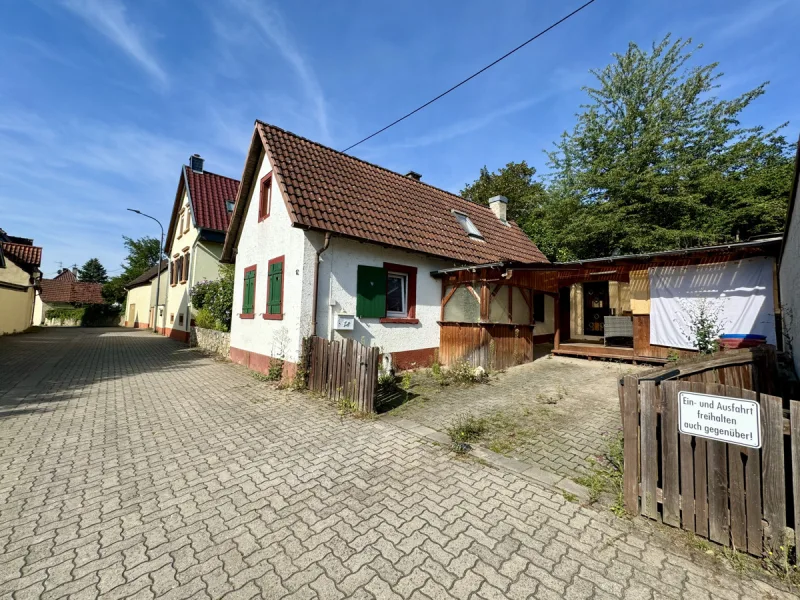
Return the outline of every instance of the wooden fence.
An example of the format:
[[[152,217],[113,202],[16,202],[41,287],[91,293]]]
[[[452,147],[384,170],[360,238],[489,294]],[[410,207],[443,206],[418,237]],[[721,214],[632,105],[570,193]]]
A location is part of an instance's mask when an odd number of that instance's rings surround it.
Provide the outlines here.
[[[790,401],[787,416],[780,397],[719,383],[648,379],[626,376],[622,387],[624,451],[624,498],[626,510],[689,531],[718,543],[731,546],[757,556],[766,551],[779,552],[787,525],[793,526],[796,535],[800,528],[800,476],[794,478],[793,473],[800,474],[800,402]],[[680,433],[678,419],[678,396],[681,390],[758,401],[761,406],[761,449],[755,449]]]
[[[310,339],[310,349],[308,387],[311,391],[325,395],[336,402],[346,401],[360,412],[374,412],[374,401],[378,374],[379,352],[377,347],[369,348],[353,340],[329,341],[315,336]]]

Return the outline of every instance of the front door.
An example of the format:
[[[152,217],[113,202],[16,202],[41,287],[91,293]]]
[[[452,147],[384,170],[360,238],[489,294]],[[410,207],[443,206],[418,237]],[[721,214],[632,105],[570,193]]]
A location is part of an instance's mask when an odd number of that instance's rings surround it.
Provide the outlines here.
[[[135,304],[131,304],[130,306],[129,304],[129,310],[128,323],[129,321],[131,327],[133,327],[135,323],[136,311],[136,309]]]
[[[584,314],[584,335],[604,336],[604,317],[610,314],[609,305],[609,298],[608,281],[601,282],[587,282],[583,283]]]

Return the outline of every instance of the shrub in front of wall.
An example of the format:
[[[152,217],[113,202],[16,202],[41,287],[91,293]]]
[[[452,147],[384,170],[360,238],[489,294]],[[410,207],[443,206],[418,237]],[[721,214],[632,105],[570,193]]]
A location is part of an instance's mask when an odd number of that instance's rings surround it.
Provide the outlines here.
[[[81,326],[88,327],[104,327],[115,326],[119,324],[121,311],[121,307],[104,304],[92,304],[83,308],[83,314],[81,320]]]
[[[45,314],[46,319],[59,321],[61,323],[72,321],[77,323],[82,321],[85,308],[78,308],[70,307],[68,308],[58,308],[47,310]]]
[[[198,310],[194,316],[194,320],[196,327],[206,329],[227,332],[228,328],[224,324],[219,321],[209,309],[204,307]]]

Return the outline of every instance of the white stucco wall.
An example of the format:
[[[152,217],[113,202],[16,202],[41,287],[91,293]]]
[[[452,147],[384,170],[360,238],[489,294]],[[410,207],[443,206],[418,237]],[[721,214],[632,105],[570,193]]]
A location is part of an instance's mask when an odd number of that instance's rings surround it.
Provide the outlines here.
[[[7,257],[5,261],[5,267],[0,269],[0,281],[9,284],[9,288],[0,288],[0,334],[23,331],[31,325],[34,308],[34,301],[35,293],[31,283],[31,275],[17,265],[14,261]],[[11,286],[24,286],[25,289],[12,289]]]
[[[127,294],[123,320],[126,326],[133,327],[137,322],[140,326],[149,325],[150,317],[150,309],[151,287],[149,283],[148,284],[135,287],[129,290]]]
[[[331,339],[351,338],[370,346],[378,346],[384,354],[402,351],[435,348],[439,346],[439,326],[437,322],[441,315],[442,282],[430,276],[429,272],[453,266],[452,262],[434,259],[420,254],[339,238],[332,238],[329,249],[321,254],[317,335]],[[418,324],[383,324],[377,318],[367,319],[356,318],[354,331],[333,331],[332,327],[337,314],[356,315],[357,289],[357,269],[359,265],[383,267],[384,262],[417,267],[416,319],[420,320]]]
[[[261,178],[272,170],[262,152],[262,161],[246,210],[236,254],[231,347],[293,362],[298,360],[302,339],[310,334],[315,246],[320,247],[323,242],[323,234],[306,232],[292,226],[286,205],[273,177],[272,184],[272,195],[270,217],[258,223],[258,210]],[[283,320],[265,320],[269,260],[285,255],[283,286]],[[255,318],[241,319],[244,269],[257,266],[255,292]]]
[[[785,234],[785,242],[779,274],[781,316],[784,326],[784,348],[788,351],[792,351],[795,370],[800,376],[800,198],[796,197],[790,223]]]
[[[535,322],[534,335],[538,335],[553,334],[555,331],[554,314],[555,300],[552,296],[544,295],[544,313],[545,320],[541,322]]]

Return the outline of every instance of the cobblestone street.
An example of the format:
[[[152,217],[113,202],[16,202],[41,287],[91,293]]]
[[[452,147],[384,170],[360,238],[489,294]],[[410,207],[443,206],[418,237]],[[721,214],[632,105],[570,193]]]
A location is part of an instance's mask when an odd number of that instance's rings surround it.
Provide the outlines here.
[[[697,554],[661,531],[566,501],[562,494],[470,459],[462,459],[384,421],[340,418],[334,409],[309,396],[276,390],[235,366],[207,358],[175,342],[144,331],[57,329],[0,339],[0,599],[9,598],[415,598],[794,598],[774,580],[742,578],[722,563]]]

